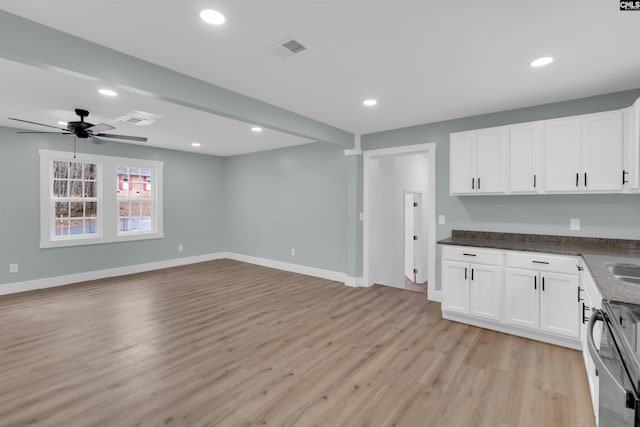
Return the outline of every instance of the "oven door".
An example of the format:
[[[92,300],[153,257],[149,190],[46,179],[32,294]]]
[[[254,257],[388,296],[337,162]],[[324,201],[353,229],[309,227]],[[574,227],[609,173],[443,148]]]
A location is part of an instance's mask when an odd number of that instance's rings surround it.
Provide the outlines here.
[[[636,411],[638,403],[625,367],[617,347],[617,343],[608,317],[604,312],[598,310],[591,315],[589,322],[587,334],[587,341],[590,354],[598,371],[599,377],[599,427],[640,427],[640,421],[637,417]],[[600,351],[596,348],[593,337],[593,329],[597,321],[604,321],[600,346]]]

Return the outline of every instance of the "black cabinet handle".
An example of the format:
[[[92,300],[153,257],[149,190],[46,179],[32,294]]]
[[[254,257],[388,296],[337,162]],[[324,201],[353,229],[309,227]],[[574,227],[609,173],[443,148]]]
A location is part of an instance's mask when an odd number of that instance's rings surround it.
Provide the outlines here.
[[[463,256],[472,256],[474,257],[478,255],[471,253],[470,253],[463,253]]]
[[[475,189],[475,178],[472,178],[472,189]]]
[[[467,267],[465,267],[465,280],[467,280]]]
[[[582,305],[582,322],[583,324],[587,323],[589,319],[586,315],[586,310],[589,309],[583,302]]]
[[[577,298],[578,303],[579,302],[583,301],[583,299],[581,297],[581,292],[582,290],[579,285],[578,287]]]
[[[622,172],[622,184],[624,185],[629,183],[626,179],[626,174],[630,173],[629,172],[624,170]]]
[[[536,188],[536,184],[537,186],[536,181],[537,176],[535,173],[533,176],[533,187]]]
[[[579,173],[576,173],[576,187],[580,186],[579,185]]]
[[[584,176],[584,186],[587,187],[587,174],[585,171]]]
[[[534,276],[534,290],[537,290],[537,276]]]
[[[478,190],[480,190],[481,186],[481,182],[479,177],[477,178],[478,184]]]
[[[473,282],[474,278],[474,268],[471,268],[471,279]]]
[[[576,265],[576,266],[578,270],[578,271],[582,271],[585,269],[579,265]]]
[[[542,291],[545,291],[545,279],[543,275],[542,280]]]
[[[544,264],[548,265],[549,263],[550,262],[539,261],[533,260],[532,263],[540,264]]]

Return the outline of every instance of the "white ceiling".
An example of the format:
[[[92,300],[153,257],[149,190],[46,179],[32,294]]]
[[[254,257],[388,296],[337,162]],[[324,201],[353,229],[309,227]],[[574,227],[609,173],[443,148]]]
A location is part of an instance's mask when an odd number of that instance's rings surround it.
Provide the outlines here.
[[[145,143],[117,140],[123,142],[223,156],[235,155],[314,142],[308,139],[268,129],[260,133],[251,132],[252,125],[118,89],[119,96],[112,98],[98,94],[98,89],[106,87],[99,83],[60,73],[0,59],[0,125],[36,131],[56,131],[51,129],[10,120],[10,117],[62,127],[56,123],[79,120],[74,112],[75,108],[87,109],[91,115],[85,120],[93,124],[106,123],[117,128],[106,133],[148,137],[149,141]],[[118,121],[122,117],[133,111],[143,112],[148,117],[154,118],[155,122],[147,127]],[[192,147],[191,142],[200,142],[200,147]]]
[[[540,104],[640,87],[640,58],[636,46],[640,36],[640,13],[619,11],[616,0],[459,0],[455,1],[419,0],[243,0],[120,1],[108,0],[19,0],[0,0],[1,9],[289,110],[351,132],[364,133]],[[286,60],[273,54],[269,48],[291,34],[308,49]],[[215,8],[225,13],[228,23],[219,27],[208,26],[197,15],[204,8]],[[527,64],[539,56],[555,56],[555,62],[549,67],[534,70]],[[371,109],[361,106],[362,99],[373,97],[380,103]],[[194,118],[203,113],[190,111]]]

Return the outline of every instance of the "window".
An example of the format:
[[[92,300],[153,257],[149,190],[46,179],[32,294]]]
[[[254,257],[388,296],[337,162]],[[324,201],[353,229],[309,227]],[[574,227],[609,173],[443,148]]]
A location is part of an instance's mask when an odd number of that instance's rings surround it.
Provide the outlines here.
[[[76,160],[71,153],[40,150],[41,178],[41,248],[103,243],[163,237],[162,216],[162,162],[83,154],[77,154]]]
[[[119,207],[119,234],[148,232],[153,229],[153,225],[154,200],[151,183],[153,178],[153,168],[122,166],[118,166],[117,170],[118,178],[118,188],[117,192]]]

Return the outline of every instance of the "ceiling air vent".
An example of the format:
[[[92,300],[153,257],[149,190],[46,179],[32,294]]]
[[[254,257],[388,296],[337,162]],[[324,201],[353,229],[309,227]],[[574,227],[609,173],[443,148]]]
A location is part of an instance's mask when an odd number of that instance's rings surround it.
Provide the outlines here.
[[[306,49],[306,47],[297,41],[293,39],[289,40],[284,43],[282,43],[282,46],[290,51],[294,54]]]
[[[118,118],[118,121],[139,126],[145,126],[150,125],[154,123],[157,116],[150,113],[143,112],[135,110],[130,112],[125,115]]]
[[[290,36],[266,49],[271,51],[274,55],[278,57],[283,59],[291,57],[303,51],[307,50],[307,47],[302,44],[298,41],[293,38],[293,36]]]

